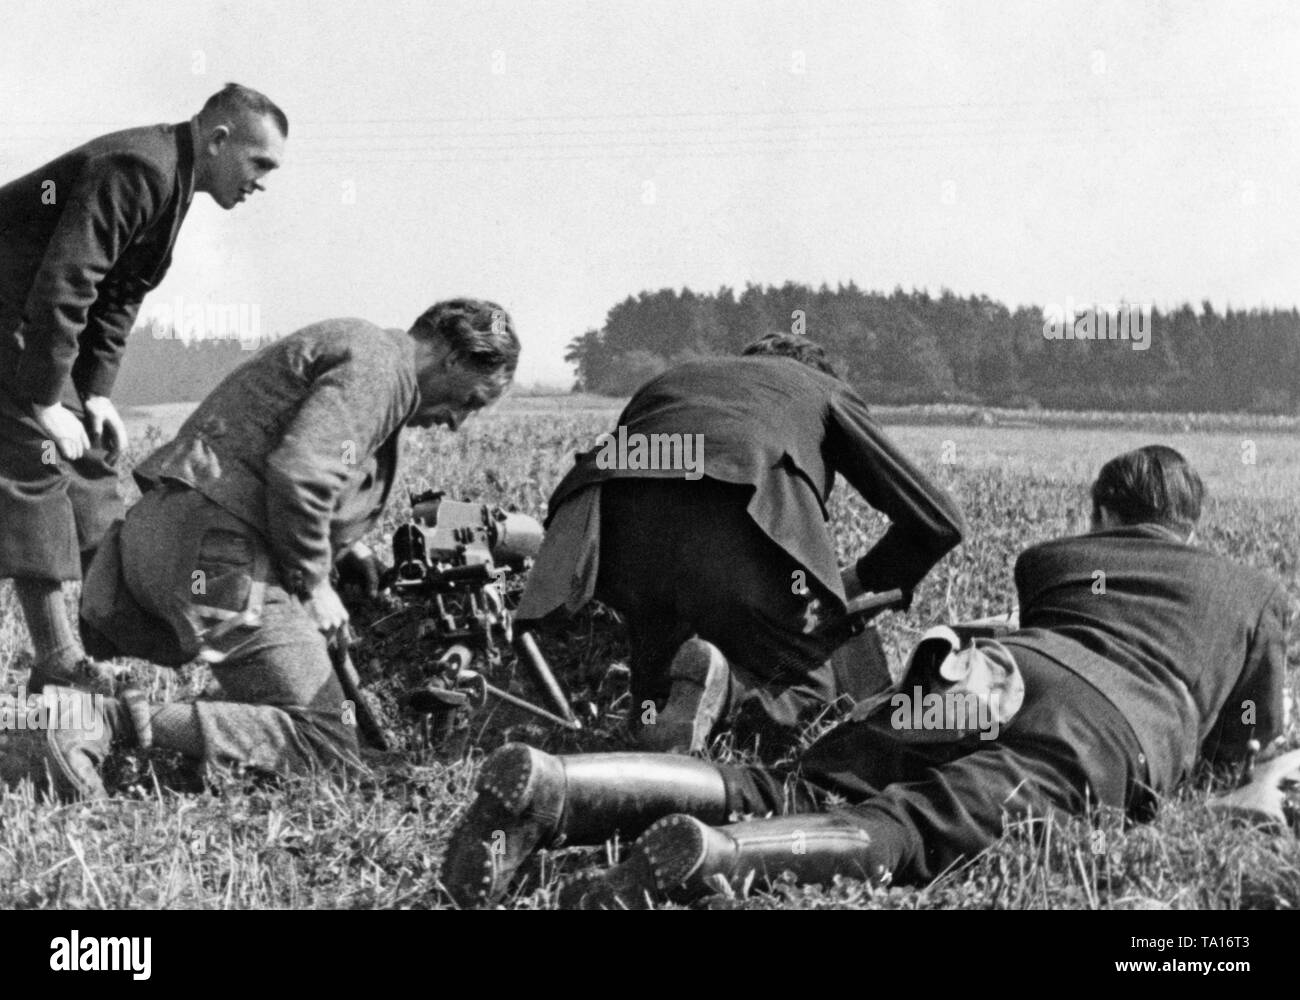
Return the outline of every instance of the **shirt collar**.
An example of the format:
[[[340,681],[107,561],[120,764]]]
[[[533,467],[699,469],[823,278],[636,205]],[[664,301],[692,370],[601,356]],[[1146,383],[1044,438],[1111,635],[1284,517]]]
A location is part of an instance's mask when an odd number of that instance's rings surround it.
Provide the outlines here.
[[[1089,533],[1090,534],[1108,536],[1140,536],[1186,544],[1188,540],[1174,529],[1164,525],[1152,522],[1143,522],[1135,524],[1118,526]]]

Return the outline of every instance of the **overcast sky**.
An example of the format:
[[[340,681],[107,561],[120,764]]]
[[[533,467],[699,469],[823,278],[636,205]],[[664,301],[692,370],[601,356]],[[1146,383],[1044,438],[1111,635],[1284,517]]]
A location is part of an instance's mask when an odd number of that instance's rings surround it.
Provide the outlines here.
[[[128,126],[186,119],[228,79],[263,90],[284,107],[292,123],[285,164],[257,197],[227,213],[200,195],[181,234],[169,278],[150,300],[258,305],[263,332],[286,332],[321,318],[352,315],[403,327],[435,299],[467,294],[497,299],[512,313],[524,344],[520,381],[569,382],[562,348],[629,293],[668,286],[707,290],[789,280],[984,293],[1012,304],[1105,301],[1295,306],[1300,296],[1300,4],[1283,3],[1082,3],[580,2],[441,3],[371,0],[361,3],[58,0],[5,7],[0,47],[0,180],[13,178],[94,135]]]

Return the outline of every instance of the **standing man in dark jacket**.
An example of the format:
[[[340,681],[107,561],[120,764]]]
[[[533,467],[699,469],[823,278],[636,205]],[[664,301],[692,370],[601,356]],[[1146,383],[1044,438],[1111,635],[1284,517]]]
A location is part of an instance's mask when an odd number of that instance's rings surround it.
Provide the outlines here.
[[[569,900],[588,905],[636,905],[648,895],[687,898],[705,891],[711,879],[794,872],[802,882],[828,882],[834,874],[921,884],[993,844],[1006,822],[1111,807],[1147,819],[1158,798],[1185,777],[1198,753],[1214,764],[1241,764],[1252,744],[1267,746],[1282,733],[1287,606],[1280,582],[1191,545],[1204,494],[1200,479],[1177,451],[1151,445],[1108,461],[1093,487],[1093,533],[1037,545],[1021,555],[1016,568],[1022,628],[1002,637],[999,652],[1013,660],[1023,681],[1023,705],[991,733],[944,727],[949,716],[935,712],[933,731],[912,731],[913,711],[898,711],[914,692],[902,689],[873,712],[867,705],[812,746],[793,767],[724,766],[665,755],[595,754],[556,758],[516,743],[502,749],[483,766],[478,796],[450,845],[442,880],[462,904],[492,901],[505,892],[519,863],[540,844],[599,842],[617,830],[627,837],[646,830],[627,860],[600,882],[574,891]],[[1261,775],[1275,786],[1225,799],[1226,807],[1258,811],[1281,824],[1279,783],[1300,771],[1300,753],[1291,753]],[[732,815],[785,815],[726,825]]]
[[[519,611],[520,619],[539,618],[563,605],[572,612],[595,596],[624,614],[632,646],[633,717],[643,749],[700,749],[720,718],[729,716],[742,739],[758,736],[760,753],[778,757],[814,719],[843,694],[850,703],[889,679],[884,654],[873,629],[862,644],[869,659],[844,672],[829,660],[837,642],[826,627],[844,614],[846,598],[898,588],[909,592],[961,537],[962,521],[955,502],[900,453],[871,420],[862,399],[834,373],[819,346],[801,336],[775,335],[759,340],[738,357],[701,360],[671,369],[640,388],[619,418],[617,429],[579,459],[549,500],[547,536]],[[826,506],[838,473],[893,524],[854,567],[838,569]]]
[[[210,99],[192,121],[132,129],[100,137],[0,188],[0,578],[13,578],[36,654],[28,689],[35,694],[47,683],[84,683],[97,687],[109,678],[93,664],[83,662],[62,602],[61,581],[78,579],[107,527],[123,513],[114,463],[127,444],[125,426],[110,398],[127,339],[145,294],[163,281],[177,236],[195,191],[206,192],[226,210],[262,189],[261,178],[281,164],[288,125],[284,113],[260,93],[231,83]]]
[[[221,686],[223,699],[163,704],[143,714],[138,706],[104,698],[101,734],[52,727],[47,737],[52,769],[63,790],[95,798],[105,793],[97,770],[113,745],[152,744],[214,765],[238,764],[283,774],[358,763],[355,706],[348,703],[327,648],[349,619],[330,577],[337,561],[360,577],[366,557],[353,545],[378,522],[396,479],[400,433],[405,426],[458,428],[469,415],[496,400],[513,378],[520,347],[508,314],[494,303],[460,298],[431,306],[407,331],[385,330],[359,319],[329,320],[309,326],[269,345],[229,375],[193,412],[175,437],[134,469],[144,496],[107,535],[88,573],[81,612],[94,631],[131,656],[169,648],[168,666],[203,658]]]

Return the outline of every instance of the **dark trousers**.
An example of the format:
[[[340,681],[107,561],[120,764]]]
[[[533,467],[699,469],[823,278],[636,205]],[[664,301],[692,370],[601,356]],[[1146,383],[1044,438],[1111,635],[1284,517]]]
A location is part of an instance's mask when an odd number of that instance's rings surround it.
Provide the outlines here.
[[[926,883],[957,863],[974,858],[1002,835],[1005,823],[1056,813],[1079,816],[1096,807],[1113,807],[1144,817],[1150,805],[1145,764],[1135,734],[1120,712],[1096,690],[1069,671],[1033,653],[1017,648],[1016,657],[1026,681],[1026,702],[997,739],[984,741],[974,737],[948,743],[909,743],[890,729],[888,705],[883,714],[841,725],[816,742],[792,767],[723,766],[731,811],[757,815],[826,811],[831,796],[847,804],[832,807],[864,826],[895,882]]]
[[[0,388],[0,578],[23,578],[56,581],[81,579],[83,558],[92,554],[110,525],[124,514],[116,467],[106,461],[104,450],[92,449],[74,463],[63,459],[28,407]],[[64,405],[80,417],[80,407],[65,399]]]
[[[849,669],[827,662],[836,644],[821,631],[840,603],[811,579],[802,566],[760,530],[746,510],[753,489],[706,478],[696,481],[657,479],[615,479],[601,485],[600,563],[595,596],[624,614],[632,647],[632,692],[637,716],[646,701],[661,702],[670,693],[669,664],[678,647],[694,634],[718,646],[733,667],[733,725],[742,740],[756,735],[769,752],[792,743],[803,726],[815,720],[842,696],[847,705],[889,682],[884,650],[873,630],[855,643],[862,653]]]

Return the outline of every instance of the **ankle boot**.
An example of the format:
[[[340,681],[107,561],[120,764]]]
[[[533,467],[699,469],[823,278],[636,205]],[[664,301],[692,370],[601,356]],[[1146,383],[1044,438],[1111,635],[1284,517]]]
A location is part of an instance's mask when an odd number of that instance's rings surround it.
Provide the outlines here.
[[[62,800],[106,798],[107,794],[99,771],[112,750],[119,746],[140,746],[146,748],[151,744],[148,707],[142,692],[132,689],[125,692],[122,699],[109,698],[72,688],[48,686],[42,696],[46,708],[45,759],[52,782],[54,795]]]
[[[451,837],[441,869],[442,882],[455,902],[462,907],[496,904],[505,894],[520,866],[539,848],[600,843],[617,832],[633,838],[655,820],[672,813],[686,811],[722,823],[727,813],[725,786],[718,768],[701,760],[664,754],[618,753],[553,756],[518,742],[500,748],[485,763],[476,784],[477,797]]]
[[[47,685],[78,689],[111,697],[115,692],[117,674],[115,667],[110,663],[84,658],[70,667],[37,663],[33,666],[27,684],[27,694],[39,695]]]
[[[730,670],[726,658],[716,646],[695,636],[687,641],[677,650],[669,670],[671,685],[669,698],[652,725],[643,725],[637,737],[637,748],[650,752],[687,753],[705,750],[709,736],[727,711],[730,691]]]
[[[603,875],[578,884],[561,898],[561,906],[590,909],[639,909],[658,899],[687,903],[716,890],[719,877],[733,884],[742,883],[752,874],[762,881],[773,879],[790,870],[800,883],[829,883],[837,874],[878,883],[887,873],[887,865],[863,826],[835,813],[808,813],[714,827],[690,815],[672,815],[656,822],[639,839],[626,860]]]

